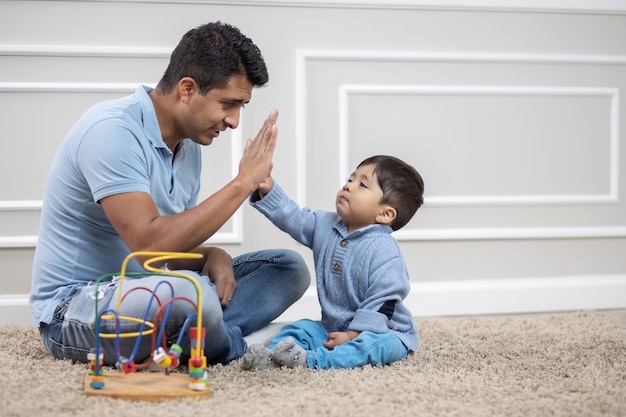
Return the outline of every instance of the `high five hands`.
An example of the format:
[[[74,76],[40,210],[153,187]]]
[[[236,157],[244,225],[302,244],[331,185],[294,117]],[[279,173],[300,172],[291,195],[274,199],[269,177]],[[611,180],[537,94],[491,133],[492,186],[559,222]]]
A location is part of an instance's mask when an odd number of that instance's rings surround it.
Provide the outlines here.
[[[239,166],[239,175],[247,179],[246,184],[250,185],[250,193],[260,188],[260,184],[264,184],[271,175],[273,165],[272,162],[273,153],[276,145],[278,130],[276,122],[278,117],[278,110],[273,109],[268,117],[265,121],[254,139],[248,139]]]

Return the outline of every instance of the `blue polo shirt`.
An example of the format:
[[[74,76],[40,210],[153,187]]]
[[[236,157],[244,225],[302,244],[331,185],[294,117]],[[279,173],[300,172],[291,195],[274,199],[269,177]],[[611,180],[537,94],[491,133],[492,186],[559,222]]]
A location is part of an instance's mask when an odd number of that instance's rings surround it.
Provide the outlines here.
[[[49,323],[56,307],[76,286],[95,281],[100,275],[119,271],[121,264],[130,251],[109,221],[99,203],[102,198],[120,193],[133,192],[150,193],[161,215],[173,215],[196,205],[200,184],[201,161],[200,146],[188,139],[182,141],[175,158],[163,141],[153,104],[149,96],[150,87],[141,86],[133,95],[95,105],[80,118],[67,135],[53,161],[48,177],[41,215],[41,224],[34,259],[30,302],[36,327],[40,322]],[[141,267],[134,261],[128,265],[128,271],[142,271]]]

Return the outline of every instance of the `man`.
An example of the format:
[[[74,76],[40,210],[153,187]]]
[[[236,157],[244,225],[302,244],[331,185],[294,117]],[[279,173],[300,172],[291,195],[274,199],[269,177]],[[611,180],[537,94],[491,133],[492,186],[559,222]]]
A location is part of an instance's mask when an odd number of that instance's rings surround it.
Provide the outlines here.
[[[131,96],[98,104],[88,110],[68,133],[52,164],[44,198],[39,238],[35,253],[30,302],[35,325],[39,327],[43,342],[48,352],[58,358],[86,362],[89,349],[94,346],[95,304],[97,299],[98,311],[115,310],[120,293],[120,282],[109,278],[100,283],[96,294],[94,282],[100,275],[117,271],[130,252],[193,252],[201,254],[201,259],[173,259],[163,267],[172,270],[187,270],[200,282],[203,298],[202,323],[206,330],[205,353],[210,363],[226,362],[242,356],[246,349],[244,336],[266,325],[302,296],[310,282],[309,272],[301,256],[288,250],[265,250],[232,258],[223,249],[201,245],[223,225],[271,171],[272,157],[277,137],[277,110],[272,111],[254,140],[249,139],[240,162],[238,175],[213,195],[198,203],[201,165],[201,145],[210,145],[223,130],[237,128],[241,109],[251,98],[253,88],[267,84],[269,77],[259,48],[235,27],[217,22],[198,27],[185,34],[172,54],[169,65],[155,89],[142,86]],[[126,278],[123,284],[124,301],[119,312],[121,317],[152,318],[159,306],[151,299],[153,291],[161,301],[176,295],[196,301],[196,289],[189,280],[159,275]],[[185,319],[196,310],[190,303],[173,302],[164,333],[169,344],[181,341],[185,355],[189,353],[189,339],[183,331]],[[152,349],[149,337],[121,339],[120,351],[133,351],[131,360],[139,363],[149,357]],[[133,333],[139,329],[138,321],[122,320],[118,329],[114,320],[101,320],[101,332]],[[114,364],[118,358],[112,339],[104,339],[105,363]],[[127,270],[132,273],[142,273],[145,257],[130,261]]]

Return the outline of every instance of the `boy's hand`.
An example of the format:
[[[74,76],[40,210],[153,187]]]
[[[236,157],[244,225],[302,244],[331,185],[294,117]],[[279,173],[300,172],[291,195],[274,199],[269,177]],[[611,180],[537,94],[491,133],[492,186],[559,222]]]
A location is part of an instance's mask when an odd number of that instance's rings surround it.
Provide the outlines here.
[[[269,171],[267,177],[259,184],[258,189],[260,197],[262,198],[272,189],[273,185],[273,181],[271,176],[271,172],[273,167],[273,163],[271,163]]]
[[[332,332],[328,334],[328,340],[324,341],[323,344],[327,349],[331,350],[335,347],[351,340],[358,336],[361,332],[351,331],[345,332]]]

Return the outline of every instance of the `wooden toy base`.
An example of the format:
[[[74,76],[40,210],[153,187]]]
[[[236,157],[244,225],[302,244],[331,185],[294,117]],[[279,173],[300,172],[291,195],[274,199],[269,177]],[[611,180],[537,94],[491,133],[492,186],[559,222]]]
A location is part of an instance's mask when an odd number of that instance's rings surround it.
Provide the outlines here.
[[[91,375],[87,375],[85,381],[84,388],[86,395],[97,395],[129,400],[136,401],[161,401],[170,399],[191,398],[207,398],[211,396],[211,391],[209,387],[202,391],[196,391],[188,388],[189,378],[188,374],[176,373],[171,373],[168,375],[158,372],[137,372],[128,374],[120,373],[105,373],[104,378],[105,386],[101,389],[94,389],[90,387]]]

